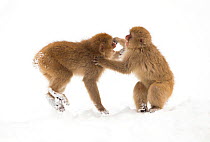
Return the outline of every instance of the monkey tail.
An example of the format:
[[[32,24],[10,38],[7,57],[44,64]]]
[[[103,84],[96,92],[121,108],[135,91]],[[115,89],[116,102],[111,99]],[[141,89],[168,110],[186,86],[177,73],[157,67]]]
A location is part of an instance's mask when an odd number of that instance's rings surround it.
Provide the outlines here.
[[[34,68],[39,69],[39,59],[45,55],[41,52],[38,52],[33,59],[32,64]]]

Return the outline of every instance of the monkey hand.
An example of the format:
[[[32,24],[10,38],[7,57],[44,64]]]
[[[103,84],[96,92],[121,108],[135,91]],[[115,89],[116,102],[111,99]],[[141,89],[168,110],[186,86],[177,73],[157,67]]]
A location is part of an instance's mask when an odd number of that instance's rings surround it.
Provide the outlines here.
[[[113,37],[113,41],[116,45],[118,42],[121,46],[125,48],[126,47],[125,42],[126,44],[126,39],[122,39],[122,38],[115,37],[114,39]]]
[[[94,57],[93,62],[95,65],[100,66],[102,65],[99,63],[103,62],[104,59],[105,61],[104,57],[100,56],[96,56],[98,57]]]
[[[114,39],[113,37],[113,41],[116,45],[120,40],[120,38],[116,37]]]

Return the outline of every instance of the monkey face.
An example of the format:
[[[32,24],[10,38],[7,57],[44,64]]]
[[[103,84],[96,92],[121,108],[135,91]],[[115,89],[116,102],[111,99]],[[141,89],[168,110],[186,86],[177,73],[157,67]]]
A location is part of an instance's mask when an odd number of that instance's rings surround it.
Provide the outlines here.
[[[115,42],[114,43],[112,39],[109,43],[108,41],[107,47],[105,49],[105,57],[108,58],[112,57],[115,52],[114,49],[116,47],[116,43]]]
[[[134,44],[135,45],[139,45],[142,46],[147,44],[151,42],[151,36],[150,34],[145,28],[141,27],[134,27],[130,30],[130,34],[125,37],[125,38],[127,42],[126,41],[126,46],[131,48],[135,48]]]

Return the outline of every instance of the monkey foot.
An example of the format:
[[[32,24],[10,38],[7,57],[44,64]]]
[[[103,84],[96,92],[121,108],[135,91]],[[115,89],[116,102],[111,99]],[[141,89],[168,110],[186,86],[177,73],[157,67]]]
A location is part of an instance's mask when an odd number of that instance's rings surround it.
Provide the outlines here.
[[[61,112],[64,112],[65,111],[65,107],[61,104],[58,105],[57,106],[56,104],[55,109]]]
[[[52,88],[48,88],[50,89],[48,90],[50,94],[54,97],[56,101],[62,103],[60,104],[70,105],[69,101],[68,100],[64,94],[61,94],[52,90]]]
[[[110,113],[106,110],[102,111],[99,112],[103,115],[108,115]]]
[[[106,115],[110,113],[101,105],[95,105],[98,110],[101,114],[105,114]]]
[[[148,109],[146,104],[141,104],[140,108],[136,111],[138,112],[142,112],[140,113],[148,112]]]
[[[150,113],[154,113],[156,111],[161,109],[158,107],[151,107],[149,110]]]
[[[46,97],[51,106],[57,110],[61,112],[64,112],[65,110],[65,108],[61,101],[54,98],[50,95],[49,95],[47,92]]]

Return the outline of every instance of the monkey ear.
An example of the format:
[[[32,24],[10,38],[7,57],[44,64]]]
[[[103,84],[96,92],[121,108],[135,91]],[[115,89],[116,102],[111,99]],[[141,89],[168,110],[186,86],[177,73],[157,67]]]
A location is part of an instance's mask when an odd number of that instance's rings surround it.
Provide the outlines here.
[[[99,47],[99,52],[103,53],[105,49],[105,47],[104,43],[101,43]]]

